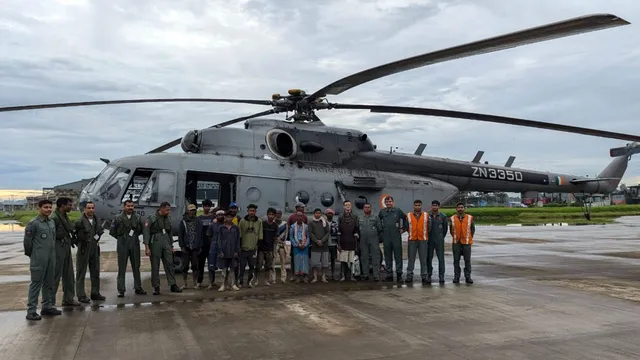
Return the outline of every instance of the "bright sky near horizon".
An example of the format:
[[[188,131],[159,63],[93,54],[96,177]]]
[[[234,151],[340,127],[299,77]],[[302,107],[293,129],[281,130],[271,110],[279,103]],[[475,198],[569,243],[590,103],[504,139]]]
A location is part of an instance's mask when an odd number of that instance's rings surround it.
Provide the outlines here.
[[[3,0],[0,15],[0,72],[3,82],[0,93],[0,106],[25,104],[153,97],[218,97],[270,99],[271,94],[298,87],[310,92],[346,75],[393,60],[590,13],[612,13],[630,21],[629,25],[439,64],[386,77],[329,98],[335,102],[419,106],[480,112],[629,133],[638,133],[640,74],[640,2],[627,0],[554,1],[452,0],[335,0],[315,1],[273,0],[202,1],[136,0]],[[1,113],[0,198],[18,194],[17,189],[39,189],[95,176],[104,166],[99,157],[112,159],[145,152],[192,130],[258,111],[253,105],[185,103],[124,105]],[[594,176],[609,163],[608,148],[624,145],[621,141],[504,125],[428,117],[374,114],[351,110],[318,112],[324,123],[366,130],[380,150],[398,145],[403,152],[413,152],[421,141],[428,144],[425,154],[470,160],[481,149],[489,163],[503,164],[511,154],[517,157],[513,167],[565,172]],[[640,183],[640,160],[632,159],[623,182],[629,185]]]

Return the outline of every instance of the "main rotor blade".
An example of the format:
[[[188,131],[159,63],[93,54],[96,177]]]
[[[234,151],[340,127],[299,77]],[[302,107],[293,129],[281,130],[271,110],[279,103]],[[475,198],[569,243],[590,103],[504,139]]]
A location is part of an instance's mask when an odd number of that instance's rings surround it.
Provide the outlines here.
[[[486,114],[475,113],[427,108],[405,107],[395,106],[373,105],[347,104],[332,104],[335,109],[360,109],[369,110],[374,113],[388,113],[433,116],[463,119],[481,121],[511,125],[538,128],[580,134],[608,138],[630,141],[640,141],[640,136],[626,134],[594,129],[529,120]]]
[[[143,99],[121,100],[95,101],[82,102],[60,103],[29,105],[4,107],[0,107],[0,112],[31,110],[51,108],[87,106],[119,104],[142,103],[175,102],[204,102],[227,103],[240,103],[260,105],[272,105],[272,101],[260,100],[232,99],[195,98],[157,98],[155,99]]]
[[[247,116],[242,117],[230,120],[224,122],[216,125],[211,126],[208,128],[220,128],[237,123],[238,122],[249,119],[263,116],[275,113],[275,110],[271,109],[266,111]],[[182,138],[178,138],[159,147],[147,152],[147,154],[162,152],[174,147],[181,143]]]
[[[631,24],[627,21],[612,14],[593,14],[531,28],[457,46],[404,59],[371,68],[341,79],[317,91],[311,96],[311,100],[329,95],[337,95],[352,88],[386,76],[445,61],[503,50],[527,44],[535,43],[602,29]]]

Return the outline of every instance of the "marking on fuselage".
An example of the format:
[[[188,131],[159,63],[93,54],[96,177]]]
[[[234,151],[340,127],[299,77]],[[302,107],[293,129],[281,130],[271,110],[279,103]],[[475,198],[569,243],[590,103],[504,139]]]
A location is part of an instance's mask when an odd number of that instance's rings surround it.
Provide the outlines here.
[[[472,177],[482,178],[495,180],[499,180],[519,182],[523,182],[523,174],[519,171],[499,169],[484,167],[474,166],[470,166],[473,170]]]
[[[379,198],[379,204],[381,208],[385,208],[386,207],[385,202],[386,198],[390,197],[392,195],[388,194],[382,194]]]
[[[372,172],[365,170],[357,169],[339,168],[320,166],[314,166],[304,165],[303,168],[308,171],[337,174],[353,176],[374,176]]]

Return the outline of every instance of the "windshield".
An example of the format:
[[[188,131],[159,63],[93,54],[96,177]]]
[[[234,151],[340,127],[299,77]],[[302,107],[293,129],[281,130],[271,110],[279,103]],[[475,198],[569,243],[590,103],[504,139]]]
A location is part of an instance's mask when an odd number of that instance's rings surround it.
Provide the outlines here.
[[[93,193],[102,187],[108,179],[112,176],[115,171],[115,167],[111,166],[106,166],[101,172],[84,190],[88,193]]]
[[[124,188],[125,188],[131,172],[130,170],[125,168],[119,167],[116,173],[108,179],[105,186],[101,188],[96,187],[96,189],[100,189],[100,195],[103,199],[107,200],[116,199],[120,194]]]

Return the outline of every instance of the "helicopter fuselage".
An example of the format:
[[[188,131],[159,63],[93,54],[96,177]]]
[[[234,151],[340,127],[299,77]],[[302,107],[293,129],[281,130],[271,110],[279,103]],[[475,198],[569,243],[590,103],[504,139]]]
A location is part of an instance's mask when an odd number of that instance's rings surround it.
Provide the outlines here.
[[[619,181],[607,180],[572,183],[578,176],[491,165],[434,157],[382,152],[376,150],[367,135],[359,131],[325,126],[317,123],[295,124],[274,120],[250,120],[245,123],[245,128],[211,128],[187,133],[181,143],[184,153],[159,153],[131,156],[111,161],[105,168],[83,191],[80,202],[94,201],[98,217],[110,220],[122,211],[124,200],[134,200],[138,215],[147,216],[155,212],[164,200],[172,205],[171,215],[175,232],[188,204],[197,202],[196,191],[200,182],[219,183],[217,205],[225,207],[234,200],[242,208],[251,203],[256,204],[260,213],[270,207],[282,209],[284,213],[292,213],[297,202],[305,203],[307,212],[331,207],[340,212],[344,200],[351,200],[358,212],[367,203],[371,203],[375,212],[384,207],[384,199],[392,195],[398,208],[410,210],[415,199],[420,199],[426,204],[438,199],[442,203],[450,200],[460,191],[502,191],[513,192],[536,191],[543,192],[586,193],[607,192],[616,188]],[[618,172],[626,170],[627,157],[615,158],[610,166]]]

